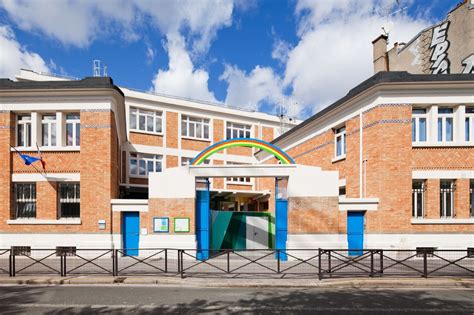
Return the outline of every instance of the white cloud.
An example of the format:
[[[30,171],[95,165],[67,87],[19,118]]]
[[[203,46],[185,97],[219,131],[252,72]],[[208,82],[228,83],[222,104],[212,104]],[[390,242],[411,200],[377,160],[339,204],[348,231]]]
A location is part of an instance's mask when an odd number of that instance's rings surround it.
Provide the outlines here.
[[[286,97],[283,95],[281,81],[271,68],[257,66],[248,74],[241,70],[235,66],[226,65],[224,73],[220,77],[219,79],[228,82],[227,95],[225,101],[226,104],[252,110],[259,110],[264,101],[275,105],[286,101]]]
[[[18,74],[19,69],[25,68],[40,72],[48,72],[49,70],[47,65],[43,59],[36,53],[28,51],[25,47],[23,47],[18,43],[12,30],[7,26],[0,26],[0,45],[1,49],[0,56],[0,77],[13,79],[16,74]]]
[[[373,74],[372,53],[372,46],[371,41],[381,33],[381,28],[388,20],[375,9],[387,5],[378,1],[318,1],[302,0],[297,3],[296,13],[300,18],[298,32],[300,39],[298,43],[288,54],[288,59],[284,76],[284,84],[292,89],[293,97],[306,107],[311,108],[313,112],[321,109],[345,94],[353,87]],[[389,39],[391,43],[398,41],[407,41],[430,23],[426,20],[412,18],[402,14],[390,17],[394,24]]]
[[[166,48],[168,52],[169,60],[169,70],[159,70],[153,80],[153,90],[158,93],[173,95],[207,101],[216,102],[214,95],[208,88],[208,84],[209,74],[205,71],[201,69],[195,69],[188,53],[185,48],[185,41],[183,37],[177,34],[168,35]]]
[[[291,48],[290,44],[284,41],[284,40],[279,39],[274,42],[272,52],[272,58],[278,60],[283,63],[286,63]]]

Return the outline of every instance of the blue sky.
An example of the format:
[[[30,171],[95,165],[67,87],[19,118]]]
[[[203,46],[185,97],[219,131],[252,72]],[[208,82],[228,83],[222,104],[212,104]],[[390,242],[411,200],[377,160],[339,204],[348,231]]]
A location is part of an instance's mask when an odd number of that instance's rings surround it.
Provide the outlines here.
[[[143,90],[227,104],[232,106],[255,109],[275,114],[279,104],[284,104],[291,114],[305,117],[325,107],[372,74],[372,55],[371,40],[380,34],[382,25],[390,20],[394,24],[390,34],[390,42],[407,41],[425,27],[443,19],[460,0],[356,0],[315,1],[309,0],[249,0],[149,1],[145,0],[63,1],[58,0],[30,1],[0,0],[0,76],[12,78],[21,67],[41,71],[57,73],[80,78],[92,75],[92,60],[99,59],[108,66],[108,73],[118,85]],[[405,7],[400,13],[389,14]]]

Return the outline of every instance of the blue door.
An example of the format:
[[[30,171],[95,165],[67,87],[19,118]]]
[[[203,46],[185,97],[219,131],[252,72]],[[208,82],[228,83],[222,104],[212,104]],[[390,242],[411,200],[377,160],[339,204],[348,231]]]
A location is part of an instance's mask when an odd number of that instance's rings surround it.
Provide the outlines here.
[[[209,258],[210,231],[209,229],[211,217],[210,216],[210,194],[208,189],[203,190],[196,190],[196,226],[197,254],[197,259],[201,260],[205,260]]]
[[[364,211],[348,211],[347,216],[347,232],[349,255],[351,256],[355,256],[363,254],[362,250],[364,245]]]
[[[123,212],[122,217],[122,221],[123,227],[122,225],[123,244],[124,254],[130,256],[138,256],[139,240],[140,225],[139,218],[139,212]]]
[[[283,199],[276,199],[276,210],[275,212],[276,222],[275,249],[279,249],[284,251],[280,253],[280,257],[282,261],[287,261],[287,256],[285,250],[286,250],[286,246],[288,230],[288,201]]]

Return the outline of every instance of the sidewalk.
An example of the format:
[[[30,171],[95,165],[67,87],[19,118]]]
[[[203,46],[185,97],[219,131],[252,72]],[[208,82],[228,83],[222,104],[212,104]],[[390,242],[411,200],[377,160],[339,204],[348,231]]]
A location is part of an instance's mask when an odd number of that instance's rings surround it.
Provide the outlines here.
[[[199,278],[191,277],[182,279],[178,276],[121,276],[117,277],[107,276],[70,276],[66,277],[50,276],[22,276],[10,277],[0,276],[0,285],[59,285],[63,284],[68,285],[160,285],[194,287],[315,287],[336,288],[340,287],[365,288],[463,288],[474,288],[474,278],[371,278],[364,278],[324,279],[320,281],[317,279],[261,279],[239,278]]]

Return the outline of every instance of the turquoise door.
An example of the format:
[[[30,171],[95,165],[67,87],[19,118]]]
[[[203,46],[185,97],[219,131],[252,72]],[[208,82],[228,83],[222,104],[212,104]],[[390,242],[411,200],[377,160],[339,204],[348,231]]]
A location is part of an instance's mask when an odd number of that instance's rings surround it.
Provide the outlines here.
[[[139,212],[123,212],[122,217],[122,228],[123,244],[124,254],[130,256],[138,256],[140,224],[139,219]]]
[[[208,189],[202,190],[196,190],[196,226],[197,254],[197,260],[205,260],[209,258],[210,232],[209,230],[211,218],[210,213],[210,193]]]
[[[355,256],[363,254],[362,250],[364,246],[364,211],[349,211],[347,214],[347,234],[349,254],[351,256]]]

